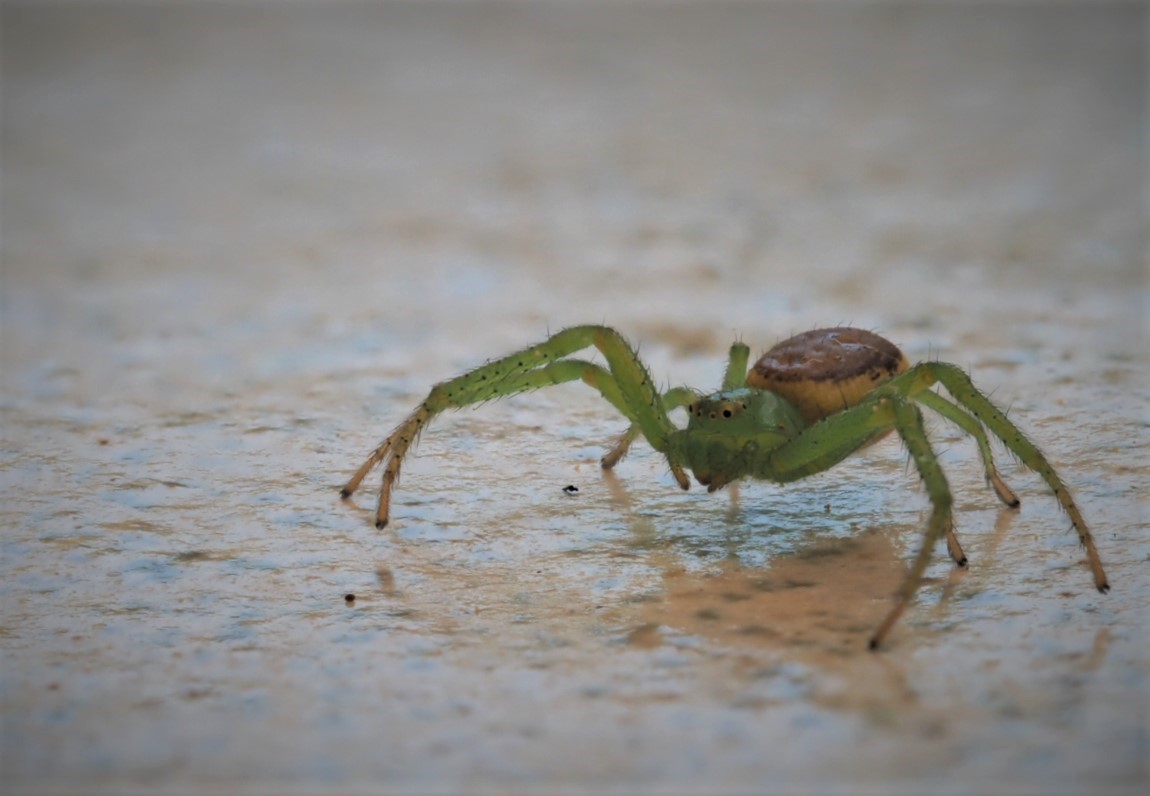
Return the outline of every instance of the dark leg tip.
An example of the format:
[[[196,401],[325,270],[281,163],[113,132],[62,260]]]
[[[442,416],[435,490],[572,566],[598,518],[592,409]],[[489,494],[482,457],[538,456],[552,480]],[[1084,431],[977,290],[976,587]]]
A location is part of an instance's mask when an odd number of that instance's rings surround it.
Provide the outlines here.
[[[382,530],[387,526],[388,521],[386,520],[377,520],[375,524],[375,528]]]
[[[1107,582],[1098,587],[1098,591],[1103,594],[1106,594],[1110,592],[1110,586]]]
[[[352,494],[351,490],[346,489],[341,489],[340,494],[341,499],[348,499]]]
[[[963,556],[962,558],[956,561],[956,565],[961,568],[966,568],[968,564],[968,560],[966,556]]]
[[[879,641],[875,638],[871,638],[868,644],[868,648],[870,651],[874,651],[878,650],[879,646]]]

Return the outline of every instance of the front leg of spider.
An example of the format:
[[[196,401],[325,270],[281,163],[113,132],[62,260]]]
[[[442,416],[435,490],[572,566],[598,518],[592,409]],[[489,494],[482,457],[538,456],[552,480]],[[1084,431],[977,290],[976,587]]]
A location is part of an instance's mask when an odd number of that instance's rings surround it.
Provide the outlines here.
[[[597,389],[605,399],[630,420],[655,449],[665,453],[677,482],[685,489],[689,483],[681,463],[669,448],[669,439],[676,431],[646,368],[620,334],[609,326],[581,326],[565,329],[542,342],[488,363],[460,376],[435,385],[425,399],[372,452],[340,491],[345,500],[356,491],[367,474],[382,463],[383,475],[378,497],[375,525],[384,528],[389,521],[391,495],[400,474],[404,458],[431,420],[441,412],[570,381],[580,380]],[[588,361],[569,357],[576,352],[592,347],[598,349],[607,361],[607,368]]]
[[[721,388],[725,391],[746,387],[746,374],[750,351],[747,345],[741,342],[736,342],[731,346]],[[603,469],[612,469],[626,454],[641,432],[638,426],[634,424],[621,434],[614,445],[602,458],[600,463]],[[700,396],[698,391],[688,387],[675,387],[661,395],[665,411],[669,412],[675,409],[687,406]]]

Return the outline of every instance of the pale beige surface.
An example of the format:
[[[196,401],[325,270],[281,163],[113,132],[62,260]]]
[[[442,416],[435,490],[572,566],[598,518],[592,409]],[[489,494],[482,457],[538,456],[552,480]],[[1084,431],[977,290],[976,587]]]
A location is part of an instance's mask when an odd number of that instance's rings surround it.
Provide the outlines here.
[[[549,3],[305,8],[3,8],[2,536],[2,779],[9,792],[815,792],[1128,793],[1147,784],[1147,397],[1145,223],[1145,14],[1138,6],[863,8]],[[849,322],[884,331],[912,357],[959,362],[1047,449],[1093,524],[1115,591],[1095,594],[1079,548],[1042,483],[1000,456],[1023,509],[1003,510],[982,482],[973,446],[940,421],[931,424],[953,486],[970,571],[956,576],[941,555],[921,598],[877,656],[864,646],[920,534],[926,501],[895,442],[880,444],[834,472],[786,487],[746,483],[736,497],[678,492],[659,458],[641,444],[610,479],[596,461],[621,424],[605,402],[577,385],[442,417],[426,435],[397,492],[392,528],[371,528],[371,493],[340,503],[338,485],[434,382],[573,322],[614,323],[638,343],[661,382],[714,385],[734,336],[758,349],[810,325]]]

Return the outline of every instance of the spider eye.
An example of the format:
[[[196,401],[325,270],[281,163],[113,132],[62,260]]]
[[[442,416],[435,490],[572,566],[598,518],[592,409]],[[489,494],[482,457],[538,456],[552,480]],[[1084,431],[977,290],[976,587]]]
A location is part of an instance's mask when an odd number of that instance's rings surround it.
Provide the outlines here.
[[[729,418],[732,417],[732,413],[731,409],[727,408],[728,409],[724,409],[722,413],[725,418]]]

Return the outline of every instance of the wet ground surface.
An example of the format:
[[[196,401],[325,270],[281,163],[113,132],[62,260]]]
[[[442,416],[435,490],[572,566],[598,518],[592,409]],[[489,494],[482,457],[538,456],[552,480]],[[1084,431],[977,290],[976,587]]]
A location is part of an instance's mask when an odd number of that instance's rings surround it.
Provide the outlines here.
[[[558,3],[310,7],[5,7],[3,12],[2,533],[2,780],[10,793],[189,792],[814,792],[1133,793],[1146,785],[1148,686],[1147,400],[1145,214],[1145,12],[1136,6],[926,8]],[[597,462],[624,424],[604,400],[574,384],[438,417],[405,468],[387,530],[372,528],[373,483],[346,503],[337,490],[363,457],[438,381],[574,323],[610,322],[637,343],[660,383],[716,386],[732,338],[760,351],[796,330],[846,322],[883,331],[915,359],[956,361],[1038,441],[1077,495],[1115,588],[1095,593],[1082,552],[1042,482],[999,453],[1022,510],[1002,508],[983,483],[975,447],[940,419],[929,424],[956,496],[956,524],[972,564],[956,573],[940,551],[918,600],[877,655],[865,647],[920,540],[927,500],[893,439],[798,485],[742,484],[735,494],[677,490],[664,462],[643,443],[610,475]]]

